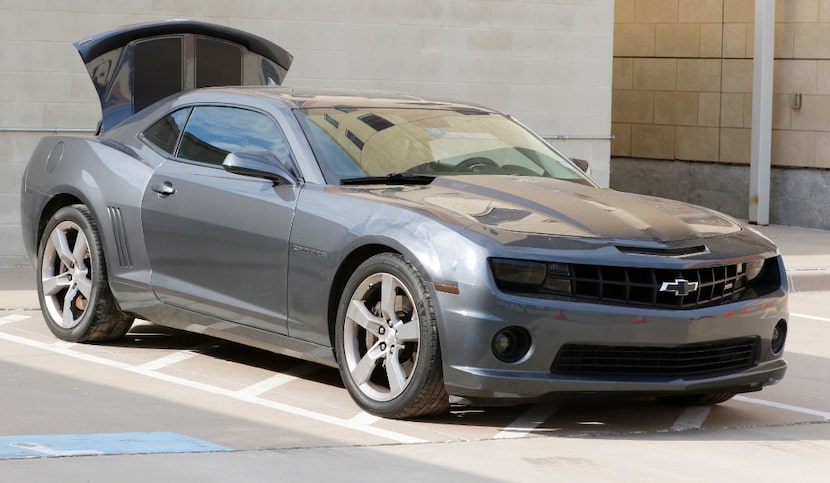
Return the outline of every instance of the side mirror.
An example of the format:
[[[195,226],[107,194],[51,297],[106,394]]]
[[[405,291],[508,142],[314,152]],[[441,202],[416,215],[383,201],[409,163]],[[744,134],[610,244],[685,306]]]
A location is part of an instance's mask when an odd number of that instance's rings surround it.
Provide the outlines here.
[[[572,162],[581,170],[586,174],[590,174],[590,165],[588,161],[584,159],[576,158],[571,158]]]
[[[256,177],[266,179],[278,184],[297,184],[297,180],[278,158],[271,153],[266,151],[259,151],[255,152],[245,152],[229,153],[225,158],[222,165],[225,170],[232,173],[240,175]]]

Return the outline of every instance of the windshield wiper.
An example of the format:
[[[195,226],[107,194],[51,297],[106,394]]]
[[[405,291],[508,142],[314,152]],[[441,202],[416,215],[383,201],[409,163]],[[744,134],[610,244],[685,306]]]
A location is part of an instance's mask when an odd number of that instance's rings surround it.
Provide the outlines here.
[[[426,185],[431,183],[435,178],[435,176],[421,175],[415,175],[407,173],[391,173],[385,176],[369,177],[359,177],[342,179],[339,184],[343,185],[385,184],[414,185]]]

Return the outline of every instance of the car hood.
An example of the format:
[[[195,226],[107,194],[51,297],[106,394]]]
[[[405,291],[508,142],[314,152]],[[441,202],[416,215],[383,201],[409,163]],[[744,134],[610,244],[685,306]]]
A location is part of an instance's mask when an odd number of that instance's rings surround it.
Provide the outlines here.
[[[100,101],[102,110],[102,129],[106,130],[161,99],[176,93],[202,87],[237,85],[280,85],[293,61],[292,55],[274,43],[253,34],[224,26],[189,20],[169,20],[169,21],[127,26],[86,38],[73,44],[83,59]]]
[[[504,241],[511,233],[522,236],[537,235],[608,239],[622,241],[669,243],[735,233],[742,230],[741,225],[733,219],[708,209],[675,201],[596,188],[566,181],[542,178],[514,176],[456,176],[439,178],[425,186],[348,187],[343,190],[362,197],[368,197],[427,210],[443,221],[474,230]]]

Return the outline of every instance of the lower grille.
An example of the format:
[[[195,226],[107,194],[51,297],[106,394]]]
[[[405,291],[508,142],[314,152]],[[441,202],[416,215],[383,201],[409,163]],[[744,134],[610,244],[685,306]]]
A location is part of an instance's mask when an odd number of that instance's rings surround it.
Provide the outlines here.
[[[593,345],[567,344],[561,348],[551,368],[551,373],[564,375],[609,376],[698,377],[747,369],[755,365],[760,340],[756,337],[699,344],[693,344],[669,348],[653,347],[597,346]]]

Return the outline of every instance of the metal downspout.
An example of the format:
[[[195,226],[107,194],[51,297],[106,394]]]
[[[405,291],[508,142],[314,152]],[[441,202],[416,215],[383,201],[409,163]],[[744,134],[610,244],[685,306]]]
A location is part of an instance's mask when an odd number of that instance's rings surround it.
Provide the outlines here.
[[[775,24],[775,0],[755,0],[755,19],[752,106],[751,150],[749,201],[749,223],[761,225],[769,225],[771,159],[772,109],[774,50]]]

